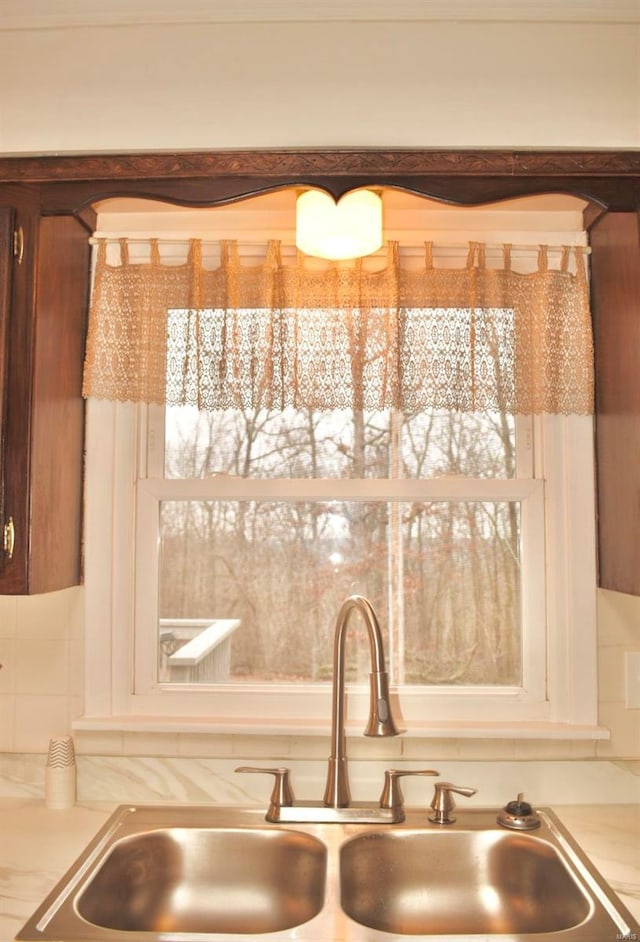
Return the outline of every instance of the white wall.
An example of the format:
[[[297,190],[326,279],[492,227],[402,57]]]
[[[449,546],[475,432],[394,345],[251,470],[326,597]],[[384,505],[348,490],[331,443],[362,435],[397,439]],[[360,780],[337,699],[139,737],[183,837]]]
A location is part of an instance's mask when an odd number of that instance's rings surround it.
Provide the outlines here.
[[[304,146],[463,147],[640,147],[640,25],[595,23],[364,22],[316,23],[184,24],[0,31],[0,153],[152,150]]]
[[[640,146],[640,26],[631,24],[421,22],[391,23],[311,23],[138,26],[3,31],[0,15],[0,154],[277,147],[367,147],[633,148]],[[0,750],[5,752],[3,779],[19,779],[21,790],[37,768],[37,790],[42,786],[43,756],[49,735],[58,735],[81,709],[82,589],[50,596],[0,600],[0,653],[5,664],[0,693]],[[635,795],[640,753],[638,711],[624,709],[622,686],[623,652],[640,646],[640,607],[637,599],[600,593],[600,718],[613,729],[611,743],[439,742],[439,757],[488,761],[490,771],[497,760],[541,761],[551,776],[559,774],[550,759],[597,761],[619,801],[616,777],[621,773]],[[84,755],[240,755],[238,747],[206,738],[201,745],[172,742],[81,742]],[[268,743],[253,744],[251,755],[308,757],[311,743]],[[586,800],[580,786],[572,781],[576,801]],[[33,768],[18,756],[35,752]],[[8,760],[9,753],[16,754],[16,768]]]

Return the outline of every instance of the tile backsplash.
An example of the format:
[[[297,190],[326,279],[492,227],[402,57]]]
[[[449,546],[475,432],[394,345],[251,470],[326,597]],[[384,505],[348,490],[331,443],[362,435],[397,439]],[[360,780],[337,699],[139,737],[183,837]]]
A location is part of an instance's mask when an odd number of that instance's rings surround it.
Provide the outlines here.
[[[356,739],[349,743],[353,790],[376,791],[388,765],[438,764],[443,775],[483,788],[489,802],[498,782],[500,793],[533,787],[538,801],[640,800],[640,710],[624,707],[624,652],[640,649],[640,598],[599,590],[598,599],[599,722],[611,730],[609,741],[420,739],[406,738],[378,743]],[[328,741],[324,737],[78,732],[74,736],[78,761],[78,795],[84,799],[109,798],[116,800],[261,800],[268,794],[269,781],[258,776],[237,777],[232,770],[241,763],[266,764],[285,761],[293,769],[299,794],[315,795],[323,780]],[[43,786],[44,764],[49,738],[69,733],[72,719],[82,713],[84,589],[74,588],[35,597],[0,597],[0,789],[0,794],[40,794]],[[408,780],[407,799],[415,783]]]
[[[40,753],[47,750],[49,738],[69,733],[71,720],[81,712],[83,687],[84,590],[79,587],[36,596],[0,596],[0,662],[3,666],[0,672],[0,752]]]

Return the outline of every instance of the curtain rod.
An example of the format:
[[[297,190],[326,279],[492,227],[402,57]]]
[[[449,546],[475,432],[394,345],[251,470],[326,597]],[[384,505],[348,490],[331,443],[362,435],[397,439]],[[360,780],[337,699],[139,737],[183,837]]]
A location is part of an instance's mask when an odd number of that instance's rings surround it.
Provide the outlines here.
[[[268,239],[257,242],[234,239],[208,239],[196,237],[183,236],[174,238],[167,238],[151,236],[145,237],[111,236],[93,236],[88,239],[90,245],[96,245],[102,242],[117,244],[123,241],[132,244],[148,244],[153,241],[161,245],[178,245],[187,244],[191,241],[198,241],[204,245],[219,245],[223,241],[231,241],[242,247],[263,248],[271,241],[282,241]],[[481,240],[476,243],[488,249],[501,250],[504,245],[510,245],[511,250],[517,252],[528,252],[537,250],[542,246],[552,251],[561,251],[567,247],[586,254],[591,254],[591,247],[582,245],[569,243],[543,243],[537,242],[517,244],[507,243],[489,243]],[[431,243],[435,249],[468,251],[473,239],[467,242],[451,243],[440,242],[432,240],[423,240],[419,242],[400,242],[400,248],[423,249],[426,243]],[[281,242],[283,248],[296,249],[293,243]]]

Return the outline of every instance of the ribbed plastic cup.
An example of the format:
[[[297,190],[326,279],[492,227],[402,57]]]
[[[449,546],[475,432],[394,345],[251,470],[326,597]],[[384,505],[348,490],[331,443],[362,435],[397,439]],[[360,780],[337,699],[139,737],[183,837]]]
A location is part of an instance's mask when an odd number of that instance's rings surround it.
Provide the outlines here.
[[[73,740],[69,735],[65,737],[54,738],[50,740],[45,773],[45,803],[47,808],[54,810],[60,810],[74,806],[76,795],[76,773],[75,754]]]

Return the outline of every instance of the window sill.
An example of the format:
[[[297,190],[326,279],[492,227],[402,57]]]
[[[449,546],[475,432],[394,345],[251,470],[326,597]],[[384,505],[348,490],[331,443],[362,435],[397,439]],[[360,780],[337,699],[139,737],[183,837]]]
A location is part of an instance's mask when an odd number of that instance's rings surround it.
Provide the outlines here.
[[[267,736],[330,736],[330,723],[323,720],[308,720],[296,722],[286,722],[281,720],[257,719],[231,721],[227,718],[168,717],[127,715],[123,716],[97,717],[86,716],[73,720],[72,729],[79,732],[116,732],[158,734],[189,734]],[[561,723],[533,722],[508,723],[451,721],[432,723],[412,723],[410,728],[402,729],[402,738],[421,739],[471,739],[550,740],[584,740],[600,741],[610,739],[610,730],[604,726]],[[347,724],[347,735],[362,736],[361,725]]]

